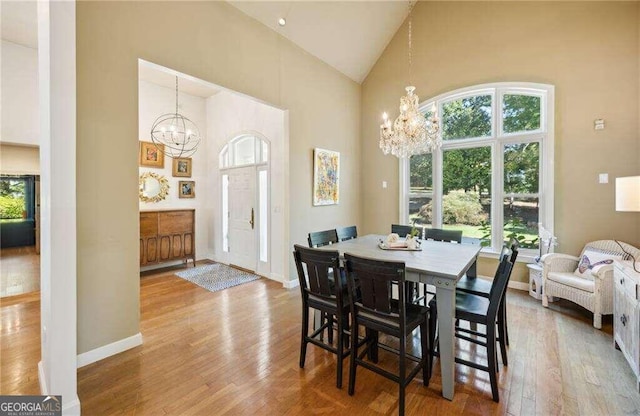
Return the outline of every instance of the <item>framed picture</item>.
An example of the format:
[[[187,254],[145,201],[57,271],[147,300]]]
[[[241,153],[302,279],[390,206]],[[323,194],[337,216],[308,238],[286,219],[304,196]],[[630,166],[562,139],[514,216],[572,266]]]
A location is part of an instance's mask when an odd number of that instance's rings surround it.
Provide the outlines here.
[[[339,203],[339,178],[340,156],[339,152],[332,151],[318,148],[314,148],[314,155],[313,200],[313,206],[331,205]]]
[[[173,158],[173,164],[172,175],[175,177],[186,177],[190,178],[192,175],[192,158]]]
[[[140,141],[140,166],[150,167],[157,168],[164,168],[164,160],[163,145],[157,145],[151,142]]]
[[[179,181],[179,198],[195,198],[195,181]]]

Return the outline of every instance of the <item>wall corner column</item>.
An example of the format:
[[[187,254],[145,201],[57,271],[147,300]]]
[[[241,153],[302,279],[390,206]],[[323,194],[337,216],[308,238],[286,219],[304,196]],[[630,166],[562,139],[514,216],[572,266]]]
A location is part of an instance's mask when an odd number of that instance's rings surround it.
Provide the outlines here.
[[[41,361],[38,366],[42,394],[62,395],[62,411],[64,415],[79,415],[81,411],[77,391],[76,357],[77,353],[77,334],[76,259],[77,255],[76,230],[76,70],[75,1],[38,1],[38,54],[40,110],[41,218],[42,229],[41,280]]]

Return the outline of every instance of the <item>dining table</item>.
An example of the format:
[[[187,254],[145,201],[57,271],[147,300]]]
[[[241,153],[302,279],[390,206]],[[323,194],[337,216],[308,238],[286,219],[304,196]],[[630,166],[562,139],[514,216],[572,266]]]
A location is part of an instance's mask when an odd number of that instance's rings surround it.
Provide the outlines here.
[[[449,400],[453,400],[454,396],[455,368],[455,334],[454,330],[456,289],[456,283],[465,273],[475,277],[477,257],[481,249],[480,245],[462,244],[425,240],[420,240],[420,250],[396,250],[380,248],[388,236],[371,234],[320,247],[322,250],[338,251],[343,259],[345,253],[386,261],[405,262],[405,279],[409,281],[418,282],[435,286],[437,300],[437,314],[440,362],[442,378],[442,396]]]

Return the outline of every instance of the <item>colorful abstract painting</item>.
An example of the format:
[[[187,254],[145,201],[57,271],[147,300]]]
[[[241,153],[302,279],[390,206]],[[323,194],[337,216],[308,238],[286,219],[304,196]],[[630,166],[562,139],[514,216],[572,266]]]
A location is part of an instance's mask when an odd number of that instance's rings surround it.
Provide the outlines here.
[[[338,204],[339,200],[339,176],[340,154],[337,152],[316,148],[314,151],[314,174],[313,205],[316,206]]]

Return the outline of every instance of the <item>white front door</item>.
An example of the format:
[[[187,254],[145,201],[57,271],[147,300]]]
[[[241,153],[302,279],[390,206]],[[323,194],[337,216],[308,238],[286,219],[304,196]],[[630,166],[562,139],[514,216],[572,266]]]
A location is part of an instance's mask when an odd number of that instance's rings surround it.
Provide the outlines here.
[[[256,249],[256,171],[255,166],[239,168],[229,170],[228,196],[229,210],[229,228],[228,232],[229,252],[229,263],[248,270],[255,271],[257,262]]]

